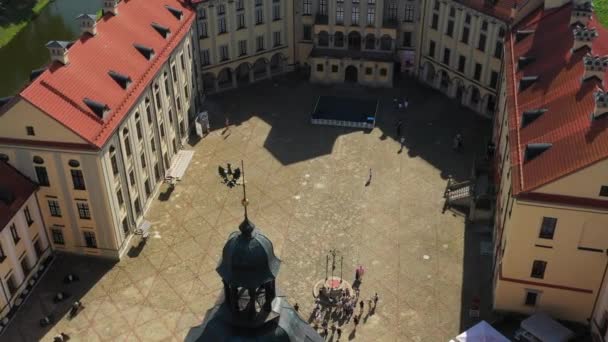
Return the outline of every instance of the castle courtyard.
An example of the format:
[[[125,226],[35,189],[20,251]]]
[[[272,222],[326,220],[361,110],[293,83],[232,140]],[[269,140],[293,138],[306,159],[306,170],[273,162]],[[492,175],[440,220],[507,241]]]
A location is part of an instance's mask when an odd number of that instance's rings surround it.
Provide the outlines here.
[[[377,292],[380,299],[373,315],[368,314],[367,302],[355,334],[352,321],[344,327],[341,341],[446,341],[474,322],[468,315],[472,298],[482,298],[482,317],[489,312],[490,271],[491,256],[480,256],[480,240],[491,241],[480,226],[466,226],[465,218],[450,211],[442,212],[448,174],[461,181],[469,177],[475,156],[482,156],[490,133],[491,121],[461,107],[448,98],[413,81],[401,81],[395,89],[372,89],[357,87],[322,87],[289,77],[207,97],[205,104],[211,116],[212,133],[186,148],[196,151],[185,175],[172,192],[163,184],[145,217],[152,225],[149,240],[138,249],[139,235],[130,240],[133,246],[120,262],[113,264],[86,257],[58,255],[50,269],[1,337],[9,341],[49,341],[60,332],[68,333],[73,341],[182,341],[191,328],[200,324],[221,293],[222,282],[215,270],[225,241],[243,220],[242,187],[229,188],[219,181],[218,166],[231,163],[234,169],[244,160],[249,218],[273,242],[276,254],[282,261],[277,285],[292,305],[298,303],[302,317],[308,321],[314,302],[312,294],[314,283],[326,277],[326,257],[333,248],[343,257],[343,278],[352,283],[358,264],[367,269],[361,285],[361,297],[366,300]],[[372,131],[310,125],[310,114],[320,94],[380,100],[376,126]],[[67,317],[69,303],[80,298],[85,308],[73,320]],[[404,113],[394,109],[393,97],[406,97],[410,105]],[[452,151],[453,137],[460,132],[465,140],[463,152]],[[52,298],[58,290],[73,295],[65,303],[53,304]],[[40,329],[39,319],[53,313],[57,323]],[[66,286],[62,280],[69,271],[77,274],[81,281]],[[402,120],[403,148],[397,136],[396,122]],[[226,114],[230,120],[229,130],[223,130]],[[333,274],[340,276],[339,262]]]

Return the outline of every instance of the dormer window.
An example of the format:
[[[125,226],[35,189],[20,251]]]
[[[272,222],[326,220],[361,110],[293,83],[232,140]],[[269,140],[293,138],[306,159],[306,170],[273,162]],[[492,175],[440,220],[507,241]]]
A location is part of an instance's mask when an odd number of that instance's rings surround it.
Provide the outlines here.
[[[98,118],[103,119],[108,110],[109,112],[109,107],[105,104],[92,100],[88,98],[84,98],[83,101],[89,108]]]
[[[127,89],[129,85],[130,85],[132,81],[130,77],[111,70],[108,73],[109,76],[124,89]]]
[[[531,143],[526,145],[525,152],[525,162],[528,162],[536,158],[546,151],[552,147],[552,143]]]
[[[154,56],[154,51],[152,48],[139,44],[134,44],[134,46],[146,59],[151,60]]]
[[[183,15],[183,13],[182,11],[171,6],[165,5],[165,7],[176,19],[181,20]]]
[[[533,84],[538,80],[538,76],[525,76],[521,78],[519,84],[519,91],[523,91],[530,87]]]
[[[170,33],[170,29],[157,23],[154,22],[150,25],[162,36],[166,39],[169,35]]]

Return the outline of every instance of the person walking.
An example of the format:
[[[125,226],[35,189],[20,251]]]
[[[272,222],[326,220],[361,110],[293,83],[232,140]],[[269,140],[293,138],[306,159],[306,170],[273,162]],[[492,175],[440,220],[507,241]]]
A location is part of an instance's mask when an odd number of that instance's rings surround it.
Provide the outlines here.
[[[358,323],[359,325],[359,318],[360,317],[356,316],[353,318],[354,326],[355,324],[355,328],[356,330]]]
[[[364,306],[364,302],[362,299],[359,303],[361,313],[363,312]]]
[[[299,306],[297,302],[296,302],[294,306],[294,310],[297,312],[299,312]]]
[[[338,341],[341,337],[342,331],[340,327],[338,327],[336,331],[337,335],[337,339]]]

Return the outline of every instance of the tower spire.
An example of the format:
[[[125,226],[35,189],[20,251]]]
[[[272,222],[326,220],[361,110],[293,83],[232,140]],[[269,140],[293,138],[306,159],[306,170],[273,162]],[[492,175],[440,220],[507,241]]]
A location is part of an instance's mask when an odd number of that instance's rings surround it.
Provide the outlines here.
[[[243,182],[243,197],[242,204],[244,208],[244,218],[243,222],[239,225],[239,229],[244,237],[248,238],[252,238],[252,233],[255,228],[255,226],[249,221],[247,213],[248,200],[246,196],[246,186],[244,168],[244,164],[241,160],[241,175]]]

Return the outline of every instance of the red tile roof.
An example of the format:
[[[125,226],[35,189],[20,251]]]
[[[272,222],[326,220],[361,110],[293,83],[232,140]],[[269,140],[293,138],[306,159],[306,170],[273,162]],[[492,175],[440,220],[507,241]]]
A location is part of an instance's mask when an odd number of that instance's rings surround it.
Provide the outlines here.
[[[5,162],[0,162],[0,232],[7,225],[23,205],[36,190],[39,186],[10,165]],[[3,197],[8,195],[11,199],[10,203],[5,203]]]
[[[53,62],[48,69],[20,93],[21,97],[76,133],[93,146],[101,147],[114,131],[175,48],[189,31],[196,13],[187,7],[183,0],[132,0],[119,2],[117,17],[107,13],[97,24],[97,34],[93,36],[85,34],[68,49],[69,64],[65,66],[58,62]],[[105,120],[99,119],[83,101],[85,97],[107,105],[110,108]],[[129,76],[132,80],[131,85],[125,90],[107,74],[111,70]],[[155,55],[149,62],[132,44],[141,44],[154,49]],[[169,28],[171,33],[166,39],[150,25],[154,22]],[[178,20],[165,6],[166,4],[183,12],[182,20]]]
[[[587,47],[571,52],[573,45],[573,28],[569,25],[571,10],[571,4],[555,9],[543,11],[542,7],[533,12],[516,27],[508,38],[506,59],[507,105],[513,180],[513,195],[528,192],[608,157],[608,120],[602,118],[591,123],[590,116],[595,106],[593,94],[597,87],[603,87],[599,81],[592,79],[581,82],[584,73],[583,56],[589,52]],[[592,54],[597,55],[608,55],[608,31],[598,24],[594,16],[587,26],[597,28],[599,35],[593,43]],[[528,143],[549,143],[553,146],[531,161],[524,161],[525,148]],[[522,112],[536,109],[548,109],[539,118],[521,129]],[[524,76],[539,76],[538,80],[527,89],[519,91],[519,81]],[[520,56],[535,56],[535,61],[518,70],[517,61]],[[535,31],[519,41],[515,39],[516,30],[533,30]]]
[[[496,0],[494,5],[490,5],[491,1],[483,0],[457,0],[457,2],[461,3],[466,6],[488,15],[499,19],[503,21],[508,22],[511,18],[511,10],[522,2],[522,0]]]

